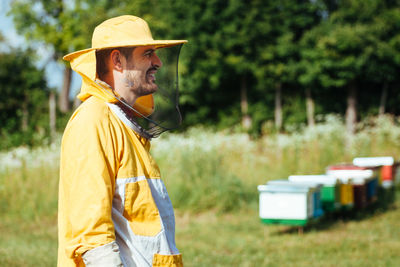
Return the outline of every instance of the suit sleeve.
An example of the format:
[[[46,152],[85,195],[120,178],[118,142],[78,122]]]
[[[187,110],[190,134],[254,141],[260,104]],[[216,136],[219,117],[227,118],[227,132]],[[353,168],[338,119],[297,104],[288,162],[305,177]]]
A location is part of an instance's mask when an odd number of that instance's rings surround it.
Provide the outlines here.
[[[88,112],[76,115],[70,122],[64,134],[61,149],[59,196],[59,241],[65,249],[66,256],[73,259],[78,266],[82,265],[82,255],[89,250],[109,244],[115,241],[114,227],[111,216],[116,173],[118,166],[117,154],[114,147],[114,143],[111,139],[111,124],[106,109],[99,112]]]

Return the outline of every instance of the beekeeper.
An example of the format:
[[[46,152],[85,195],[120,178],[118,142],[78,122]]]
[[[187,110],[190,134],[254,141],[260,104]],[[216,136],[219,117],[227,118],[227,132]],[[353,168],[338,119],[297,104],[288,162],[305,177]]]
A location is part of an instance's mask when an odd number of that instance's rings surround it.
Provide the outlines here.
[[[58,228],[59,234],[58,267],[81,266],[182,266],[182,258],[175,244],[175,221],[173,209],[158,167],[149,153],[150,139],[180,123],[181,118],[177,102],[177,75],[168,78],[165,86],[156,79],[166,64],[177,72],[178,57],[171,57],[171,51],[167,52],[168,58],[174,58],[177,62],[163,62],[158,53],[175,47],[178,54],[182,45],[187,40],[154,40],[146,22],[141,18],[126,15],[106,20],[95,28],[92,38],[92,47],[66,55],[64,59],[70,62],[72,69],[82,76],[82,87],[78,98],[83,102],[74,113],[67,125],[62,139],[60,171]]]

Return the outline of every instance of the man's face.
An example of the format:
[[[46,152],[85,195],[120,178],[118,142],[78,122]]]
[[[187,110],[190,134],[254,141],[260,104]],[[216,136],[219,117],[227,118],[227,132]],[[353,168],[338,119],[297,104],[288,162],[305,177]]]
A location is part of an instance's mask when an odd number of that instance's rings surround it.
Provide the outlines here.
[[[154,80],[156,80],[155,76],[157,69],[162,66],[162,62],[158,57],[155,52],[156,50],[154,46],[139,46],[134,49],[130,58],[127,59],[123,73],[123,77],[125,85],[128,91],[138,97],[150,94],[156,92],[158,87]]]

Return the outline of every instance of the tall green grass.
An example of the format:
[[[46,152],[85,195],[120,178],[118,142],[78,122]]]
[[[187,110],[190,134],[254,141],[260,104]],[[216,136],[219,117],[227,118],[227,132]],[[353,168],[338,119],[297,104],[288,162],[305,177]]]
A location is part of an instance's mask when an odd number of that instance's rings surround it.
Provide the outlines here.
[[[265,183],[272,179],[284,179],[293,174],[323,174],[328,165],[340,163],[351,163],[354,157],[365,156],[392,156],[399,161],[400,149],[400,125],[398,119],[390,116],[384,116],[377,118],[372,118],[359,125],[359,131],[352,139],[351,147],[346,146],[346,132],[344,123],[339,117],[331,115],[326,117],[323,122],[312,128],[305,128],[301,131],[288,134],[268,135],[254,140],[245,134],[217,132],[201,128],[194,128],[184,134],[170,134],[154,141],[152,152],[158,162],[175,207],[192,210],[206,210],[212,208],[222,211],[228,211],[246,206],[256,207],[258,194],[256,190],[257,185]]]
[[[16,169],[10,169],[0,173],[0,266],[18,267],[27,266],[56,266],[57,234],[56,218],[57,214],[58,170],[57,163],[53,162],[51,164],[47,164],[36,167],[27,168],[25,164]]]
[[[335,266],[337,256],[348,257],[355,255],[355,259],[340,262],[345,266],[365,266],[374,258],[379,258],[378,266],[394,266],[400,245],[395,236],[398,232],[397,223],[400,219],[398,212],[390,210],[360,221],[337,221],[330,227],[312,230],[301,240],[295,235],[281,231],[279,227],[265,227],[260,224],[257,213],[258,199],[257,185],[272,179],[286,178],[289,174],[323,174],[328,165],[343,162],[349,162],[356,156],[393,156],[399,161],[400,143],[400,127],[398,118],[388,117],[373,118],[359,125],[359,132],[354,136],[351,148],[345,146],[345,127],[339,117],[330,116],[313,128],[305,128],[298,132],[276,135],[266,135],[258,139],[252,139],[246,134],[213,131],[208,129],[194,128],[183,134],[166,134],[153,142],[152,153],[160,167],[162,176],[177,212],[177,242],[183,253],[187,266],[295,266],[297,262],[299,266],[320,265],[312,263],[321,262],[328,266]],[[0,153],[0,266],[55,266],[57,245],[57,210],[59,145],[32,150],[20,148]],[[371,244],[375,244],[380,247],[375,249]],[[312,257],[310,262],[304,255]],[[344,240],[337,240],[340,235]]]

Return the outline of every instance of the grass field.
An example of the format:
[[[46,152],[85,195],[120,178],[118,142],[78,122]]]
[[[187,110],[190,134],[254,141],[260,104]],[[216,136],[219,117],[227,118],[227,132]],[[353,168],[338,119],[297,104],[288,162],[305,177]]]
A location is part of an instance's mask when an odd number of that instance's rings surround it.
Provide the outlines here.
[[[328,219],[304,230],[303,234],[299,235],[296,229],[282,226],[273,226],[263,225],[259,222],[257,210],[253,208],[237,212],[220,214],[210,211],[197,214],[177,212],[177,244],[184,256],[185,266],[398,266],[400,259],[400,230],[399,226],[400,214],[398,208],[400,204],[398,193],[396,205],[389,210],[366,213],[359,218]],[[35,220],[11,219],[3,215],[0,224],[0,266],[56,266],[56,218],[49,216]]]
[[[389,118],[363,126],[354,140],[352,148],[343,148],[343,124],[339,121],[330,121],[313,129],[289,135],[269,136],[254,140],[243,134],[216,133],[202,129],[194,129],[185,134],[170,134],[154,142],[152,151],[159,165],[173,203],[176,208],[177,234],[177,244],[183,255],[185,266],[400,266],[400,211],[400,195],[398,190],[396,202],[387,209],[377,208],[354,214],[341,215],[325,219],[305,229],[303,234],[298,234],[297,229],[281,226],[262,225],[258,217],[258,193],[255,186],[271,179],[285,178],[290,174],[318,174],[324,172],[326,165],[341,162],[348,162],[355,156],[397,156],[400,152],[400,129],[398,122]],[[58,149],[57,145],[31,151],[24,148],[0,153],[0,266],[56,266],[57,235]]]
[[[318,223],[306,229],[302,235],[298,234],[297,229],[283,226],[272,226],[259,224],[257,211],[249,210],[231,214],[217,215],[211,212],[198,215],[178,215],[177,234],[177,241],[185,260],[186,266],[399,266],[400,232],[398,225],[400,218],[400,211],[394,207],[385,211],[368,212],[358,218],[350,217],[338,219],[328,219]],[[395,207],[399,207],[400,202],[398,200]]]

